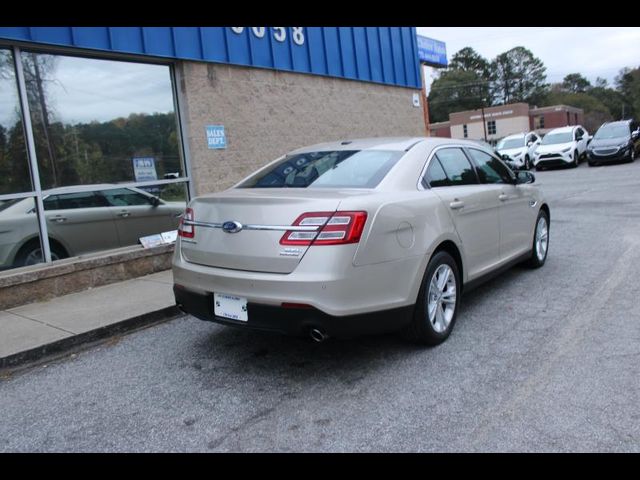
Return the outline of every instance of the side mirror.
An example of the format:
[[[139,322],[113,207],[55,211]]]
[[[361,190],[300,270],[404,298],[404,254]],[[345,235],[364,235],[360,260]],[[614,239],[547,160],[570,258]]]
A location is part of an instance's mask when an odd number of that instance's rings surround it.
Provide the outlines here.
[[[577,137],[576,135],[576,141],[580,141],[584,138],[583,137],[582,135],[578,135]]]
[[[161,203],[159,198],[154,196],[150,199],[151,204],[153,207],[157,207]]]
[[[516,174],[516,179],[515,183],[518,184],[523,184],[534,183],[535,181],[535,177],[532,172],[524,171],[517,171]]]
[[[532,146],[534,142],[530,141],[528,142],[527,143],[527,147],[531,147]]]
[[[640,131],[636,130],[632,132],[631,136],[633,140],[636,140],[640,135]]]

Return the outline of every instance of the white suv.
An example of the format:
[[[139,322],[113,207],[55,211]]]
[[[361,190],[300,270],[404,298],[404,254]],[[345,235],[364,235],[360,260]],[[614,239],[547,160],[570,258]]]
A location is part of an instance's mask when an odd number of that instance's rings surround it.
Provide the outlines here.
[[[545,135],[540,145],[536,150],[534,161],[534,165],[538,171],[546,167],[559,166],[568,166],[577,167],[581,159],[585,158],[589,136],[586,130],[580,125],[559,128],[552,130]]]
[[[496,146],[496,150],[504,160],[511,166],[516,169],[530,169],[535,152],[541,141],[540,137],[535,132],[527,132],[508,136],[502,139]]]

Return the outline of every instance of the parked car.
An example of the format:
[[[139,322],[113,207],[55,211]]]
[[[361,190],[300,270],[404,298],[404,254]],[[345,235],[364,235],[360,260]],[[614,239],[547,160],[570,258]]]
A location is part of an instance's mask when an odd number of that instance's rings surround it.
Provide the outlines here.
[[[176,229],[186,206],[185,202],[167,202],[138,188],[106,185],[89,185],[71,193],[67,187],[51,190],[43,200],[52,256],[53,260],[136,244],[140,237]],[[0,206],[0,269],[29,265],[43,261],[35,203],[33,197],[8,201]]]
[[[549,209],[530,172],[513,172],[498,157],[471,141],[437,138],[375,138],[321,144],[298,149],[270,163],[226,191],[192,199],[180,224],[173,262],[174,290],[177,306],[200,319],[236,326],[311,336],[314,340],[402,330],[412,340],[433,346],[447,339],[454,325],[462,293],[502,269],[523,261],[536,268],[544,264],[548,253]]]
[[[640,147],[640,131],[633,120],[621,120],[623,121],[609,122],[605,123],[598,129],[588,147],[587,152],[588,164],[591,166],[623,160],[633,162]]]
[[[536,150],[533,163],[537,170],[541,170],[548,167],[557,166],[566,166],[577,167],[586,154],[586,150],[589,139],[588,132],[581,126],[578,125],[559,128],[552,130],[545,135]]]
[[[540,145],[541,141],[540,137],[534,132],[526,132],[505,137],[497,144],[496,149],[503,160],[514,169],[523,169],[528,170],[531,168],[536,149]]]

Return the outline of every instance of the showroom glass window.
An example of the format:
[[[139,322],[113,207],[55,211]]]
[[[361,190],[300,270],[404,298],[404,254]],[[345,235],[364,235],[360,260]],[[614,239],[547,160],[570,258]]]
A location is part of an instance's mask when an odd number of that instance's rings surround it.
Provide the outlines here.
[[[154,180],[184,176],[180,155],[170,70],[169,66],[36,53],[23,51],[21,55],[42,188],[47,189],[65,186]],[[135,159],[150,159],[150,169],[135,169]],[[144,170],[144,179],[139,174]]]
[[[13,55],[10,49],[0,49],[0,195],[31,191],[32,187],[28,164],[27,151],[15,72]]]
[[[171,64],[148,64],[122,60],[100,59],[21,50],[16,47],[0,47],[0,271],[33,264],[139,245],[144,236],[172,238],[189,197],[187,173],[184,168]]]

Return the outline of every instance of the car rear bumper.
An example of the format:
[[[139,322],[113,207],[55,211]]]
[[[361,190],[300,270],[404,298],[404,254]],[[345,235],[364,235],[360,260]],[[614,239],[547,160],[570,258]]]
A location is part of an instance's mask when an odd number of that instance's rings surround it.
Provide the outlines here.
[[[247,305],[248,321],[242,321],[232,320],[214,315],[213,292],[197,292],[174,284],[174,293],[177,306],[183,311],[205,321],[210,321],[230,326],[282,333],[287,335],[302,336],[308,335],[312,329],[319,329],[331,337],[346,338],[362,335],[384,333],[400,330],[408,325],[412,318],[414,305],[370,313],[344,316],[335,316],[329,315],[315,308],[288,308],[249,302]]]

